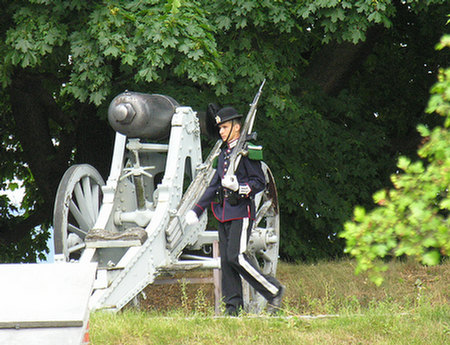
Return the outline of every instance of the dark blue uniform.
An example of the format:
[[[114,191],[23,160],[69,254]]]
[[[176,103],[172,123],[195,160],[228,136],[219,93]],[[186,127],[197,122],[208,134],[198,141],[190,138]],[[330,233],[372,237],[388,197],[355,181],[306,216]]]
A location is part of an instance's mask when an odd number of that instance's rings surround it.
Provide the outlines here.
[[[237,197],[236,204],[231,205],[227,195],[232,193],[221,186],[221,181],[228,169],[230,155],[236,142],[236,140],[229,145],[225,145],[218,157],[217,169],[209,186],[194,208],[197,215],[200,216],[207,207],[211,206],[213,214],[218,221],[222,223],[228,221],[239,219],[248,218],[254,219],[255,213],[253,198],[255,194],[265,189],[265,177],[259,161],[251,160],[246,157],[242,158],[235,172],[235,174],[239,182],[240,188],[233,197]],[[223,196],[219,202],[215,202],[219,193]]]
[[[235,172],[239,185],[238,191],[232,192],[223,187],[221,181],[228,169],[230,155],[236,143],[235,141],[225,145],[218,157],[218,163],[216,172],[208,188],[193,209],[199,218],[207,207],[211,206],[213,214],[219,222],[219,247],[221,259],[222,279],[222,294],[228,313],[235,314],[243,305],[241,276],[264,297],[269,300],[279,293],[281,285],[274,277],[265,275],[260,271],[259,267],[254,265],[252,261],[248,259],[246,251],[255,215],[254,195],[265,189],[265,177],[261,167],[261,161],[251,160],[246,157],[242,157]],[[216,202],[218,194],[220,201]]]

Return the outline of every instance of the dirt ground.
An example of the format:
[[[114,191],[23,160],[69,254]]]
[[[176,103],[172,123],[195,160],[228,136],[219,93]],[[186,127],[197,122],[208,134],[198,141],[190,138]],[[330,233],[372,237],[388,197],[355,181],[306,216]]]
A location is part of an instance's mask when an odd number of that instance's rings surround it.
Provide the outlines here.
[[[323,262],[316,264],[292,264],[284,263],[278,266],[277,277],[287,287],[285,298],[291,309],[304,314],[324,314],[332,306],[338,309],[342,306],[348,306],[350,302],[356,299],[360,306],[366,308],[373,302],[386,300],[386,296],[400,305],[414,305],[419,297],[425,298],[433,305],[448,304],[450,299],[448,287],[450,283],[449,278],[449,261],[434,267],[423,266],[413,261],[401,262],[391,262],[385,276],[385,282],[379,287],[369,281],[366,274],[354,275],[355,262],[350,260],[337,261]],[[182,279],[191,278],[212,278],[213,274],[212,270],[196,270],[174,275],[165,274],[159,277],[155,283],[146,287],[138,297],[139,302],[138,307],[142,310],[164,312],[180,311],[187,312],[195,311],[211,314],[214,310],[214,283],[191,284]],[[171,284],[158,285],[160,279],[171,280]]]
[[[200,271],[183,273],[179,273],[175,275],[165,275],[158,277],[154,284],[147,286],[138,298],[139,303],[138,307],[142,310],[165,311],[173,310],[196,311],[200,311],[213,310],[215,301],[214,296],[214,283],[189,283],[188,278],[213,278],[213,273],[211,269],[207,271]],[[161,284],[162,280],[166,283]],[[168,283],[169,279],[172,282]]]

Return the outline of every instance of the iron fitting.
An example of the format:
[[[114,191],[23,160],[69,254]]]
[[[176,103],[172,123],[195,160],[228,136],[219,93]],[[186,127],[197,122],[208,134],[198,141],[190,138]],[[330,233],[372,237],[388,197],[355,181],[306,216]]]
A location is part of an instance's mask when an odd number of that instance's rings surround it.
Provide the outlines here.
[[[115,116],[116,121],[122,124],[127,124],[131,123],[136,115],[136,112],[131,103],[121,103],[116,107],[114,116]]]

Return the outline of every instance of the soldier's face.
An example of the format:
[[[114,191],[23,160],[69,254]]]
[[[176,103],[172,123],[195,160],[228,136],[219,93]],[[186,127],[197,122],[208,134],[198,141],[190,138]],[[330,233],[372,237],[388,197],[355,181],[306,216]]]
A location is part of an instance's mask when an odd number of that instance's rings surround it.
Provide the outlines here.
[[[237,123],[232,122],[234,121],[228,121],[224,123],[219,125],[219,133],[220,135],[222,140],[225,141],[229,142],[239,137],[240,131],[240,125]]]

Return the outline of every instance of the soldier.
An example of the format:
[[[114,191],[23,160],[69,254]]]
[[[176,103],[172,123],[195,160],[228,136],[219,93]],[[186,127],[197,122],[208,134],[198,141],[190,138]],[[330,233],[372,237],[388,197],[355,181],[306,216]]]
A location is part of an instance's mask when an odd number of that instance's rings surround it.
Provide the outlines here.
[[[257,291],[268,300],[268,312],[274,312],[280,308],[284,287],[274,277],[263,274],[260,269],[249,260],[246,253],[247,245],[255,215],[254,196],[265,188],[265,177],[261,167],[261,162],[242,156],[234,174],[230,176],[226,175],[229,166],[230,155],[241,134],[241,115],[232,107],[226,107],[217,112],[216,121],[223,144],[222,149],[218,158],[217,169],[208,188],[193,209],[187,212],[185,218],[188,225],[196,224],[204,211],[210,204],[214,216],[219,222],[219,247],[221,258],[222,280],[222,293],[227,315],[237,316],[243,307],[241,275]],[[218,195],[218,202],[214,201]]]

